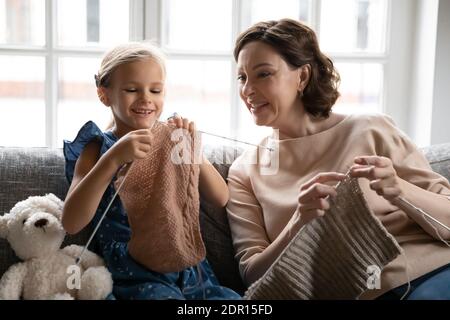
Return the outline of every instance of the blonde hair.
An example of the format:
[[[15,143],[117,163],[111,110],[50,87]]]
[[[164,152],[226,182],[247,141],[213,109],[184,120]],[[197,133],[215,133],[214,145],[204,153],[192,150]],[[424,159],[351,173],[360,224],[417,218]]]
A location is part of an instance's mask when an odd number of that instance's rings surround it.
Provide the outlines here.
[[[133,61],[147,59],[152,59],[160,65],[165,75],[166,72],[165,61],[165,57],[160,48],[150,43],[127,43],[125,44],[119,45],[106,52],[101,63],[100,69],[95,76],[96,84],[97,87],[108,87],[110,84],[110,80],[113,73],[119,66]]]

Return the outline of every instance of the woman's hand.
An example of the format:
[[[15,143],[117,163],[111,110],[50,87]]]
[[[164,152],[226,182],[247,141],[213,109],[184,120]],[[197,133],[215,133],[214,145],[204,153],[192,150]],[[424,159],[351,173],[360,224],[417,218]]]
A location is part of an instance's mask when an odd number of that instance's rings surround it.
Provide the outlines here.
[[[316,218],[324,215],[326,210],[330,208],[328,197],[333,197],[337,194],[334,186],[327,185],[326,182],[341,181],[345,178],[345,174],[333,172],[319,173],[300,187],[300,193],[298,199],[298,205],[297,209],[299,226],[301,227]]]
[[[153,136],[150,129],[142,129],[138,130],[132,131],[120,138],[117,143],[114,144],[110,151],[112,158],[118,168],[125,164],[130,163],[136,159],[141,159],[146,157],[151,148]]]
[[[350,170],[350,175],[353,177],[363,177],[370,180],[370,188],[386,199],[392,203],[403,193],[400,184],[400,179],[397,174],[390,159],[385,157],[377,156],[361,156],[354,159],[354,164]]]

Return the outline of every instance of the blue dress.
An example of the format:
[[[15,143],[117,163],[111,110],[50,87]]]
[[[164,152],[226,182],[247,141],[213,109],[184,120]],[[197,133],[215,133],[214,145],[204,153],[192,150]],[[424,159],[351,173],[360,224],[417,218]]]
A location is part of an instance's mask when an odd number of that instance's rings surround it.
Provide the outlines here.
[[[113,279],[113,295],[109,298],[126,299],[240,299],[239,295],[230,289],[220,286],[206,258],[196,266],[188,268],[182,271],[163,274],[151,270],[137,263],[129,254],[127,246],[131,233],[126,213],[118,196],[117,196],[97,232],[93,242],[94,246],[90,249],[103,257]],[[86,144],[94,140],[98,141],[101,145],[100,154],[102,155],[118,140],[111,131],[102,132],[94,122],[89,121],[81,129],[73,142],[65,141],[63,150],[66,162],[65,171],[68,182],[72,181],[76,162]],[[102,198],[91,225],[95,226],[112,198],[115,191],[113,184],[114,179],[107,188]]]

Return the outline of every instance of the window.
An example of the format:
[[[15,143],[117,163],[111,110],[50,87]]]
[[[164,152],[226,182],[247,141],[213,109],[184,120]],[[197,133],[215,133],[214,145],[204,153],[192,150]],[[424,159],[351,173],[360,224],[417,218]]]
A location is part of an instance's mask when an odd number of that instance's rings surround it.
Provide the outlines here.
[[[167,98],[163,117],[175,112],[194,120],[201,130],[227,136],[231,135],[234,128],[232,124],[232,83],[230,77],[232,70],[232,61],[230,55],[232,48],[233,35],[232,30],[233,1],[187,0],[171,0],[169,1],[161,1],[162,24],[161,35],[161,44],[168,56],[167,80],[168,84]],[[203,136],[203,141],[210,142],[211,137]]]
[[[0,75],[0,145],[9,146],[46,146],[61,147],[63,139],[73,139],[80,126],[88,120],[93,120],[104,128],[110,119],[110,111],[98,103],[94,81],[94,75],[98,69],[100,58],[106,48],[117,42],[128,41],[130,34],[129,12],[130,8],[130,0],[0,0],[0,67],[2,71]]]
[[[115,44],[131,40],[153,40],[160,44],[168,56],[168,89],[163,118],[176,111],[195,121],[199,129],[216,134],[234,137],[245,141],[256,142],[271,129],[256,126],[238,97],[235,64],[231,53],[237,34],[257,21],[287,17],[301,20],[310,25],[318,34],[322,50],[332,58],[341,76],[340,96],[335,110],[347,113],[385,111],[389,55],[389,17],[391,1],[387,0],[232,0],[0,0],[0,124],[0,146],[44,146],[61,147],[63,138],[72,140],[83,123],[91,119],[103,128],[110,120],[110,110],[98,102],[93,78],[104,50]],[[206,142],[217,139],[203,136]]]
[[[387,38],[386,33],[388,0],[344,0],[338,1],[322,0],[320,10],[319,37],[322,50],[326,52],[332,57],[341,76],[341,82],[340,91],[342,96],[337,103],[335,110],[347,113],[376,112],[383,111],[383,85],[384,63],[387,57],[386,50]]]
[[[264,135],[270,132],[269,128],[255,126],[251,117],[238,97],[234,60],[231,55],[235,39],[239,33],[252,24],[258,21],[287,17],[302,20],[317,31],[322,50],[332,58],[341,76],[340,97],[334,110],[345,113],[376,112],[384,111],[384,92],[385,62],[387,58],[387,50],[388,0],[286,0],[280,1],[266,0],[218,1],[198,0],[164,0],[160,12],[162,21],[159,39],[169,58],[168,80],[169,84],[169,92],[166,105],[166,112],[176,111],[192,118],[206,131],[233,136],[246,141],[256,142]],[[156,19],[156,13],[147,12],[147,19]]]

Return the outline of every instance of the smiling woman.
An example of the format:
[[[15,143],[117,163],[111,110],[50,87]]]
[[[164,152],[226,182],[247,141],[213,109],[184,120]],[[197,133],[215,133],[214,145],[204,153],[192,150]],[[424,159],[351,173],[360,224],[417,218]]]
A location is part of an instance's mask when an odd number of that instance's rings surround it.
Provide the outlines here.
[[[315,117],[329,118],[331,108],[339,96],[337,89],[340,79],[339,75],[335,69],[331,60],[320,51],[317,39],[314,32],[307,26],[294,24],[294,20],[284,20],[283,29],[270,28],[276,22],[259,23],[256,27],[250,28],[237,38],[234,56],[238,63],[238,76],[240,96],[252,114],[257,125],[262,125],[280,129],[280,138],[287,134],[295,137],[297,133],[285,132],[281,123],[307,112]],[[304,108],[298,108],[299,103]],[[335,120],[331,119],[332,123],[340,120]],[[307,45],[302,44],[309,41]]]
[[[239,88],[241,98],[245,102],[257,125],[261,125],[277,127],[277,122],[280,118],[289,117],[292,112],[297,111],[292,107],[299,98],[297,91],[303,92],[307,80],[308,82],[310,75],[310,66],[306,65],[297,69],[292,68],[271,46],[261,42],[252,42],[245,46],[239,54],[238,72]]]
[[[450,232],[441,226],[432,224],[415,206],[446,225],[450,225],[450,184],[444,177],[432,171],[424,156],[404,133],[397,128],[388,116],[375,114],[355,115],[339,114],[333,110],[338,94],[339,76],[332,61],[321,52],[315,32],[301,22],[289,19],[258,22],[246,30],[237,38],[234,54],[237,63],[240,96],[257,125],[272,127],[273,133],[262,140],[261,145],[270,140],[280,152],[271,154],[248,149],[230,167],[228,179],[230,199],[227,205],[228,216],[237,258],[243,280],[249,285],[264,276],[271,278],[269,271],[286,249],[296,245],[291,240],[313,222],[325,223],[323,219],[334,212],[334,197],[346,197],[350,192],[338,193],[336,183],[356,178],[364,197],[364,208],[369,208],[389,234],[366,232],[361,228],[349,229],[364,236],[348,249],[356,257],[356,261],[364,261],[364,243],[392,236],[403,250],[405,257],[397,257],[385,266],[379,276],[381,284],[379,288],[364,288],[352,298],[373,299],[387,293],[389,298],[428,299],[449,299],[450,250],[440,242],[450,239]],[[308,278],[302,270],[312,268],[314,275],[305,290],[319,290],[323,274],[328,277],[329,267],[317,269],[317,282],[315,287],[316,271],[315,264],[305,257],[290,274]],[[332,253],[334,248],[324,250],[322,238],[315,230],[306,243],[320,251]],[[277,164],[277,169],[266,173],[267,159]],[[358,267],[347,259],[344,268],[351,270]],[[349,215],[357,216],[361,212],[349,211]],[[249,163],[248,159],[258,159],[259,163]],[[291,287],[299,284],[292,277]],[[415,280],[409,291],[409,279]],[[444,285],[435,286],[442,278]],[[334,298],[346,298],[345,293]]]

